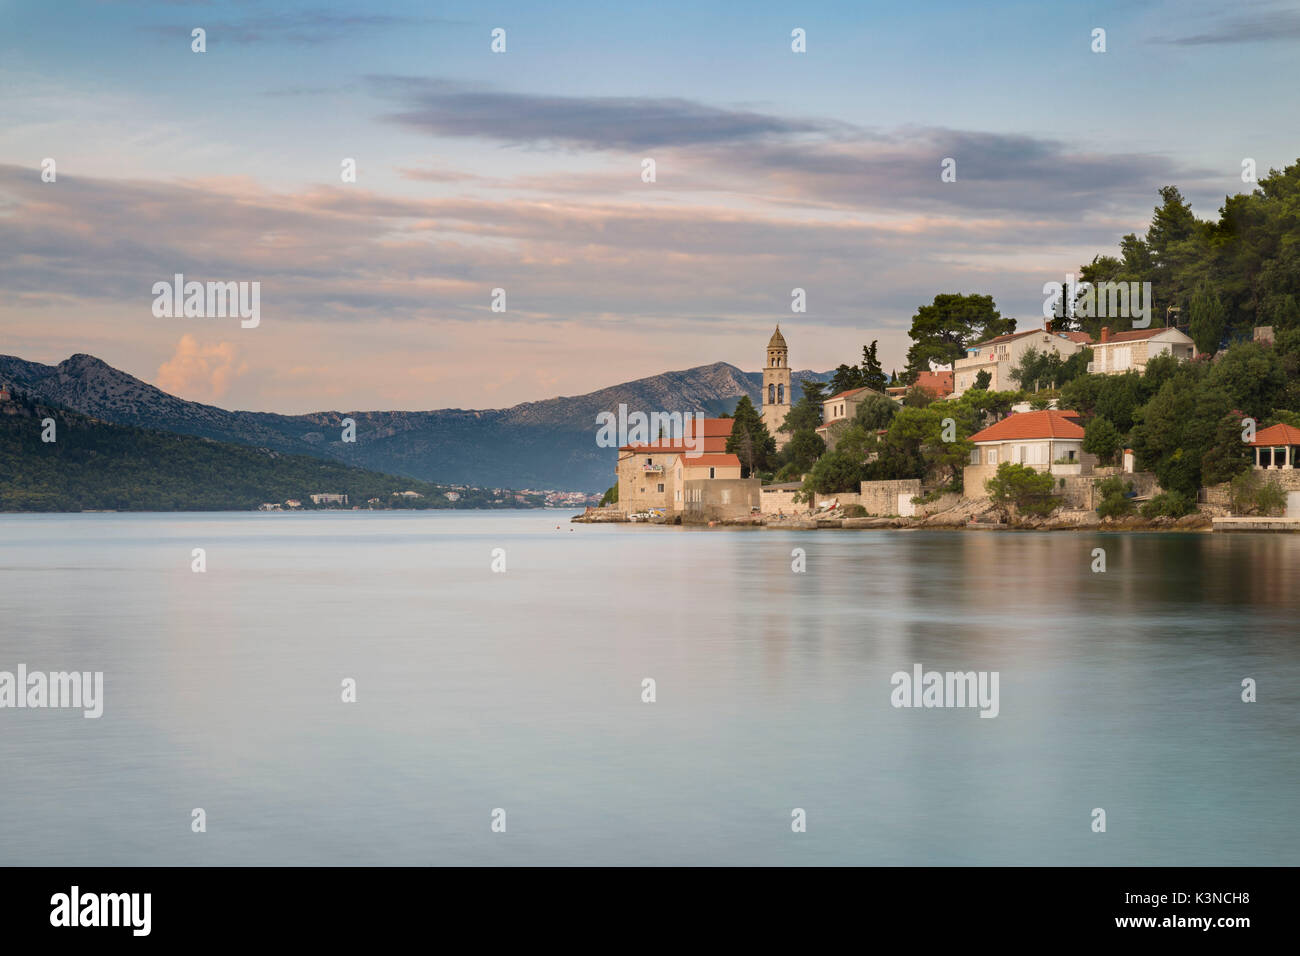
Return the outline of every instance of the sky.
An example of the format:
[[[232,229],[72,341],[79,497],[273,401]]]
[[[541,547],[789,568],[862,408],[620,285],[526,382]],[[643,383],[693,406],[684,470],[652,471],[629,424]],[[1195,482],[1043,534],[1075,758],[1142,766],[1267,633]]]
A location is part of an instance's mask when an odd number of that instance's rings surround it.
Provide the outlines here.
[[[940,292],[986,293],[1024,328],[1041,323],[1043,288],[1147,226],[1160,186],[1178,185],[1201,217],[1214,217],[1225,196],[1244,191],[1242,160],[1252,158],[1261,174],[1300,158],[1293,92],[1300,87],[1300,4],[1288,2],[834,3],[551,3],[0,3],[0,352],[52,364],[83,351],[187,399],[258,411],[486,408],[585,392],[649,375],[723,360],[756,371],[779,321],[795,368],[832,369],[877,339],[885,369],[903,368],[911,315]],[[260,282],[260,320],[155,315],[153,285],[180,272],[189,281]],[[806,312],[791,311],[794,288],[805,290]],[[955,159],[956,181],[941,180],[943,160]],[[205,30],[206,52],[193,51],[193,29]],[[1094,52],[1094,30],[1105,29],[1105,53]],[[504,289],[505,311],[492,311],[494,289]],[[794,29],[804,33],[806,52],[791,50]]]

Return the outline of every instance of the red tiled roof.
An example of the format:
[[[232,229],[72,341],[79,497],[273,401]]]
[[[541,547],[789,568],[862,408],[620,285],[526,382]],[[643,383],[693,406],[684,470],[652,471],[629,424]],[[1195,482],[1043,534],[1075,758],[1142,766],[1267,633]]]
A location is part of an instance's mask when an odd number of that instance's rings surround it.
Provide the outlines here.
[[[1051,410],[1041,410],[1012,415],[970,436],[971,442],[987,442],[1051,438],[1080,439],[1084,436],[1084,429],[1074,420],[1079,413],[1069,411]]]
[[[947,371],[933,372],[927,371],[919,373],[914,384],[930,392],[938,398],[944,397],[952,393],[954,389],[954,371]]]
[[[1132,330],[1110,334],[1105,342],[1098,342],[1093,344],[1109,344],[1117,342],[1126,342],[1137,341],[1149,338],[1160,333],[1179,330],[1166,327],[1143,329]]]
[[[1277,424],[1258,431],[1254,440],[1250,444],[1254,446],[1274,447],[1294,445],[1300,445],[1300,429],[1286,424]]]
[[[703,420],[702,437],[702,448],[698,447],[694,450],[708,453],[725,451],[726,442],[730,435],[734,420],[730,418],[707,418]],[[646,443],[632,443],[620,447],[619,451],[631,451],[665,453],[682,453],[688,450],[680,439],[667,438]],[[692,417],[683,422],[684,437],[695,437],[697,420]]]
[[[1073,342],[1086,345],[1092,344],[1093,340],[1087,332],[1079,331],[1062,331],[1055,333]]]
[[[851,389],[840,392],[823,400],[823,404],[842,398],[847,398],[865,391],[871,390],[863,386],[862,388]]]
[[[1028,335],[1042,333],[1044,330],[1040,328],[1025,331],[1009,333],[966,346],[968,350],[976,350],[991,345],[1007,342]]]
[[[720,468],[738,468],[742,465],[736,454],[706,454],[699,457],[684,457],[682,461],[686,468],[711,467]]]

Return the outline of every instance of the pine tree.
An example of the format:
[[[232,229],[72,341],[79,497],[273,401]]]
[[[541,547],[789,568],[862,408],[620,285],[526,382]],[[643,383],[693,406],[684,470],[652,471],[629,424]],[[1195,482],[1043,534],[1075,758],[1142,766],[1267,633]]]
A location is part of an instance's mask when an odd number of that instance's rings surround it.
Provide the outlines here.
[[[745,395],[740,398],[734,413],[732,429],[726,445],[726,451],[739,457],[743,466],[742,477],[748,477],[756,471],[765,469],[771,456],[775,454],[775,439],[771,436],[749,397]]]

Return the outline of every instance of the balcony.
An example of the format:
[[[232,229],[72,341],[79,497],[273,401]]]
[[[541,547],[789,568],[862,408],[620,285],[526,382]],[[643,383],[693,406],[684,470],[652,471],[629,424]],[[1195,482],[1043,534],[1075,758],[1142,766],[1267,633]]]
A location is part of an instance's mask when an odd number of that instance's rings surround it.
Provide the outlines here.
[[[647,464],[642,466],[644,474],[663,474],[665,469],[663,464]]]

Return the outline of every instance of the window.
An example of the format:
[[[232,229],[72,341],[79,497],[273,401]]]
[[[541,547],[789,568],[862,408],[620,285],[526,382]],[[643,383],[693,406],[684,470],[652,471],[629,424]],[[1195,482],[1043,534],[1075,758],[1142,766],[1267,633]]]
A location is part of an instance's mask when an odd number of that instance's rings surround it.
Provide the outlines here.
[[[778,384],[777,389],[777,404],[782,406],[785,402],[784,384]]]
[[[980,461],[980,450],[976,448],[971,451],[970,458],[970,465],[978,465]]]
[[[657,490],[659,493],[663,493],[665,489],[664,483],[659,483],[657,486]]]
[[[775,404],[775,385],[769,383],[768,388],[768,405]]]
[[[715,477],[715,468],[710,466],[709,471],[709,478],[711,479]]]
[[[1127,347],[1122,348],[1116,348],[1111,350],[1113,359],[1111,367],[1115,370],[1125,370],[1129,368],[1131,363],[1131,350]]]
[[[986,454],[986,464],[998,464],[998,455],[997,450],[993,448],[988,448]]]
[[[647,457],[645,463],[648,466],[653,464],[653,461],[651,457]]]
[[[682,500],[682,494],[681,489],[677,489],[675,494],[675,498],[678,502]]]

